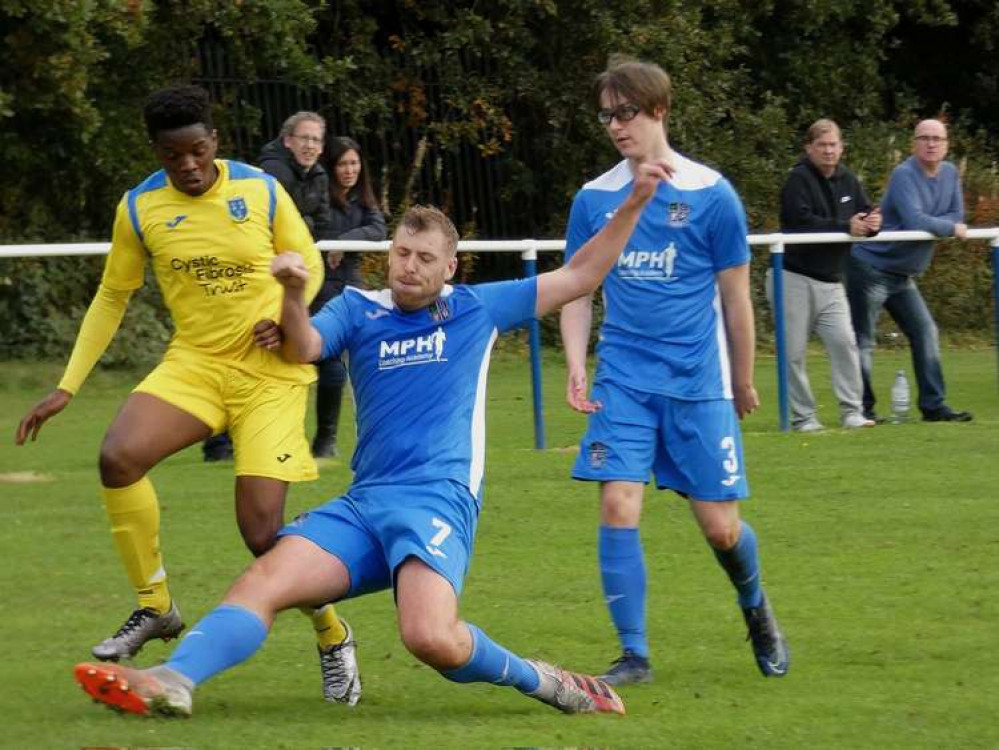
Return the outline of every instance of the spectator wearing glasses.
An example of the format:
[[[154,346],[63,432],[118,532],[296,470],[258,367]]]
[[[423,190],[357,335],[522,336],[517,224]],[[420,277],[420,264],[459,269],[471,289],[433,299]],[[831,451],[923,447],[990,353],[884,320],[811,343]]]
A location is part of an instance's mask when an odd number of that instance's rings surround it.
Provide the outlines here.
[[[793,430],[807,432],[822,430],[806,370],[807,341],[813,331],[821,338],[829,357],[833,389],[840,406],[840,418],[843,428],[873,427],[874,422],[863,415],[861,378],[858,352],[843,281],[846,260],[850,253],[849,243],[787,245],[785,254],[784,279],[785,328],[787,339],[789,366],[789,394]],[[781,231],[786,232],[844,232],[857,236],[875,235],[881,226],[880,210],[872,206],[857,177],[841,163],[843,143],[839,126],[831,119],[819,119],[808,128],[805,140],[805,154],[790,171],[781,193]],[[773,304],[772,273],[767,271],[767,295]]]
[[[918,405],[925,421],[968,422],[973,418],[970,412],[953,410],[945,401],[946,392],[940,359],[937,327],[915,281],[929,267],[934,251],[934,241],[914,242],[885,242],[856,244],[853,248],[847,271],[847,291],[859,349],[864,389],[863,401],[866,417],[876,420],[875,397],[872,386],[872,364],[877,322],[882,308],[886,308],[910,343],[913,366],[918,387]],[[893,171],[882,204],[883,222],[882,231],[921,230],[940,236],[966,237],[968,228],[964,221],[963,195],[957,168],[945,159],[948,151],[947,127],[940,120],[928,119],[916,124],[911,156]]]
[[[323,235],[329,224],[329,175],[319,160],[324,150],[326,125],[324,118],[315,112],[301,111],[290,116],[284,123],[278,137],[264,146],[258,161],[261,168],[275,177],[289,193],[316,239],[326,239]]]

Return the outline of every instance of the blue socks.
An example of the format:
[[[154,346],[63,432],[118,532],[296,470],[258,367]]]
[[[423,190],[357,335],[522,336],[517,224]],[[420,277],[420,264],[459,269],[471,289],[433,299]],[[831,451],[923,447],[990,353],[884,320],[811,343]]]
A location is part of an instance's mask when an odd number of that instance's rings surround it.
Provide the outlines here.
[[[646,571],[638,528],[618,528],[601,525],[599,529],[598,542],[598,552],[602,583],[606,602],[623,648],[648,659],[649,651],[645,629]]]
[[[236,605],[220,605],[197,623],[182,640],[164,666],[190,679],[195,685],[246,660],[258,650],[267,636],[268,629],[256,614]]]
[[[712,548],[716,557],[738,592],[738,603],[741,608],[758,607],[762,601],[762,591],[760,578],[756,536],[751,526],[742,520],[740,527],[740,534],[736,545],[728,550],[720,550]]]
[[[523,659],[495,643],[476,626],[467,623],[468,628],[473,640],[471,656],[466,664],[456,669],[440,672],[446,679],[459,683],[485,682],[503,686],[512,686],[524,693],[531,693],[537,690],[540,684],[540,679],[536,671]]]

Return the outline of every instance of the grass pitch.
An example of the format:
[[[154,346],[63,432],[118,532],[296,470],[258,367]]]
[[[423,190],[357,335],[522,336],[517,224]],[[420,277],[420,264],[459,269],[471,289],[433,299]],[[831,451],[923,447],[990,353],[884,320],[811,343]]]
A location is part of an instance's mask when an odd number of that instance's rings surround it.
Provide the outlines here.
[[[358,633],[365,696],[355,711],[322,703],[312,635],[304,617],[294,611],[279,618],[267,643],[252,660],[199,688],[190,721],[145,720],[92,706],[72,680],[71,669],[133,609],[133,598],[113,551],[97,490],[96,453],[104,430],[138,374],[96,373],[68,410],[44,427],[38,443],[16,449],[11,441],[18,418],[59,378],[60,365],[0,363],[0,555],[0,641],[4,646],[1,747],[108,746],[274,747],[395,746],[964,747],[998,747],[999,646],[999,504],[999,407],[994,350],[946,352],[944,362],[952,406],[975,412],[973,424],[908,424],[801,436],[777,431],[772,359],[761,359],[757,377],[765,407],[745,422],[746,452],[753,497],[743,510],[759,534],[765,582],[792,647],[792,670],[784,680],[763,680],[754,667],[732,590],[699,535],[684,503],[668,493],[649,494],[642,528],[650,579],[649,618],[656,682],[622,690],[628,717],[563,716],[506,688],[449,684],[407,654],[398,641],[389,593],[340,605]],[[520,654],[599,673],[617,653],[616,641],[601,599],[596,559],[596,488],[567,479],[583,420],[562,405],[564,374],[557,355],[545,364],[547,451],[534,452],[528,366],[514,346],[494,360],[490,386],[487,486],[475,557],[463,600],[463,615]],[[210,609],[248,561],[233,520],[231,464],[203,464],[195,447],[167,461],[151,475],[160,493],[165,557],[173,589],[189,626]],[[340,492],[350,480],[345,461],[328,461],[318,482],[293,489],[288,516]],[[815,356],[810,369],[825,424],[837,424],[825,363]],[[895,367],[908,365],[896,352],[877,354],[878,391],[886,398]],[[140,667],[161,661],[170,649],[157,641],[138,656]]]

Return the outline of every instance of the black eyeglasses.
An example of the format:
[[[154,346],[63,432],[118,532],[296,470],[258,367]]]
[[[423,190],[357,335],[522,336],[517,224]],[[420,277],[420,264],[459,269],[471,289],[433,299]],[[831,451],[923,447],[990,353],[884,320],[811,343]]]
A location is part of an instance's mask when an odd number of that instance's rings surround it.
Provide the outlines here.
[[[633,120],[641,111],[641,107],[632,103],[626,103],[611,109],[600,109],[597,113],[597,118],[600,123],[605,126],[610,124],[612,120],[616,118],[620,122],[627,122]]]

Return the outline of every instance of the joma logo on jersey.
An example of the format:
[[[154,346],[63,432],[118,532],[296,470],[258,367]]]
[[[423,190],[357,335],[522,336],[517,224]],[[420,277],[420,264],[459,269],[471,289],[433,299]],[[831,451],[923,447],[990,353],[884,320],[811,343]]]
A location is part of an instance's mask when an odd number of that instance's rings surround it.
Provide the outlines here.
[[[671,281],[675,280],[674,268],[678,251],[675,244],[671,242],[666,248],[660,251],[630,250],[622,254],[618,259],[617,268],[618,275],[623,278]]]
[[[399,367],[447,361],[444,355],[444,346],[447,337],[442,327],[438,327],[434,332],[426,336],[388,341],[380,341],[379,346],[379,370],[394,369]]]

